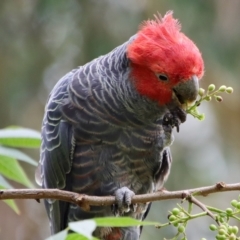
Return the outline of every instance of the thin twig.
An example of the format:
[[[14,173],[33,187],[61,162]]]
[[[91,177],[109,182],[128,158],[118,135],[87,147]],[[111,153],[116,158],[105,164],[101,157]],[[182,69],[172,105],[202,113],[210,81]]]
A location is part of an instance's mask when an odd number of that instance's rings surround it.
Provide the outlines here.
[[[114,196],[97,197],[99,196],[92,196],[56,189],[9,189],[5,190],[0,190],[0,200],[13,199],[53,199],[65,201],[69,202],[74,203],[85,209],[89,209],[91,205],[92,206],[104,206],[111,205],[116,202]],[[135,195],[132,200],[132,203],[143,203],[157,201],[161,200],[176,199],[181,199],[186,198],[186,193],[187,193],[193,196],[206,196],[213,193],[221,192],[236,191],[240,191],[240,183],[228,184],[221,182],[214,185],[192,189],[176,191],[172,191],[172,192],[165,190],[158,191],[154,193],[138,195]]]
[[[212,212],[209,210],[207,208],[204,204],[191,195],[190,194],[189,198],[186,199],[202,209],[203,211],[207,213],[207,215],[209,215],[213,220],[217,222],[217,223],[219,226],[219,222],[218,221]]]

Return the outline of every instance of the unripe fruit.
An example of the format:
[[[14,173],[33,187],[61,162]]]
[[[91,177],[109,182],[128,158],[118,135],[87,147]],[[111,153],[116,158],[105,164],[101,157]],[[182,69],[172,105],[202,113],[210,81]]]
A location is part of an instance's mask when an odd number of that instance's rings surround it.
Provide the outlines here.
[[[219,233],[216,237],[217,240],[226,240],[226,236],[224,235],[219,235]]]
[[[233,93],[233,88],[231,87],[227,87],[226,92],[230,94],[231,93]]]
[[[240,209],[240,202],[238,202],[236,206],[237,209]]]
[[[229,234],[233,233],[233,228],[234,227],[230,226],[228,228],[228,233],[231,233]]]
[[[237,226],[233,226],[232,231],[232,233],[237,234],[239,229],[238,228]]]
[[[226,214],[221,212],[219,215],[221,215],[219,216],[223,218],[227,215]]]
[[[228,239],[231,240],[236,240],[236,236],[233,234],[231,234]]]
[[[179,218],[184,218],[185,216],[186,215],[182,212],[181,212],[178,214]]]
[[[225,92],[227,88],[225,85],[222,85],[219,89],[220,92]]]
[[[219,235],[226,235],[226,233],[227,233],[225,229],[219,229],[219,232],[218,230]]]
[[[207,100],[205,101],[211,101],[212,97],[211,99],[211,96],[207,96],[205,99]]]
[[[224,223],[224,218],[220,217],[219,220],[220,223]]]
[[[179,208],[173,208],[172,213],[172,214],[176,216],[177,215],[178,215],[180,211]]]
[[[234,207],[237,207],[238,201],[235,199],[231,201],[231,205]]]
[[[216,101],[221,102],[223,101],[223,98],[220,96],[215,96]]]
[[[174,223],[173,225],[174,227],[178,227],[179,223]]]
[[[185,227],[181,225],[181,226],[178,227],[178,232],[183,233],[185,231]]]
[[[211,231],[213,231],[217,230],[217,226],[213,224],[212,223],[209,227]]]
[[[176,220],[176,217],[174,215],[170,215],[169,220],[169,221],[173,222],[172,221]]]
[[[220,224],[219,230],[222,229],[225,231],[229,230],[228,229],[228,227],[226,225],[222,224],[221,226]]]
[[[199,94],[201,97],[205,94],[205,90],[202,88],[199,89]]]
[[[210,84],[208,87],[208,91],[210,92],[215,90],[215,85],[214,84]]]
[[[233,209],[232,208],[228,208],[227,207],[226,212],[228,215],[232,215],[233,213]]]
[[[204,120],[205,119],[205,115],[203,114],[199,114],[198,117],[199,120]]]

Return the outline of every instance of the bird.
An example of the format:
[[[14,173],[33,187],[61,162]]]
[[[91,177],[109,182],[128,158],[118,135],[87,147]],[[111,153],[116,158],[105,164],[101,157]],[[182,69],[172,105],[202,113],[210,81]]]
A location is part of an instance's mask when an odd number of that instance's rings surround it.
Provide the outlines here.
[[[55,188],[93,196],[115,196],[116,202],[113,206],[93,206],[87,211],[72,203],[50,199],[44,201],[50,222],[51,234],[54,234],[66,228],[69,222],[97,217],[114,216],[128,216],[143,221],[146,217],[150,209],[151,203],[132,204],[131,200],[134,195],[150,193],[160,190],[169,176],[172,160],[170,148],[174,140],[173,129],[179,130],[179,126],[186,121],[186,108],[196,100],[199,89],[199,81],[204,73],[204,64],[202,55],[195,43],[181,31],[181,25],[178,20],[173,17],[173,11],[168,11],[163,17],[159,14],[155,16],[153,20],[147,20],[140,24],[139,29],[130,39],[110,52],[74,69],[61,78],[53,88],[46,104],[41,133],[42,139],[39,164],[36,173],[37,182],[44,188],[50,189]],[[100,227],[93,232],[94,236],[104,240],[139,240],[141,235],[142,227]]]

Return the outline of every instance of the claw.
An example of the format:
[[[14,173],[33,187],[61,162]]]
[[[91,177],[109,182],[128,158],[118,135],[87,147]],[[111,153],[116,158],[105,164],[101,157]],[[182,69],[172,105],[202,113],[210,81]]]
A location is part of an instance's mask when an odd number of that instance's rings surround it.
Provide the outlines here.
[[[117,204],[113,204],[111,207],[112,213],[113,211],[114,216],[119,217],[120,215],[120,213],[118,209]]]
[[[130,205],[130,209],[132,212],[136,212],[137,208],[137,204],[132,204]]]
[[[179,127],[179,124],[174,125],[176,126],[176,129],[178,133],[180,129]]]
[[[116,202],[117,203],[112,206],[112,210],[114,214],[114,215],[118,216],[130,211],[130,210],[134,210],[135,208],[136,207],[132,206],[131,201],[132,197],[136,194],[135,193],[126,187],[122,187],[115,192]]]
[[[170,126],[173,128],[176,127],[177,132],[181,131],[180,130],[180,124],[186,121],[186,112],[185,112],[181,109],[177,108],[172,111],[166,114],[165,115],[163,119],[163,125]]]

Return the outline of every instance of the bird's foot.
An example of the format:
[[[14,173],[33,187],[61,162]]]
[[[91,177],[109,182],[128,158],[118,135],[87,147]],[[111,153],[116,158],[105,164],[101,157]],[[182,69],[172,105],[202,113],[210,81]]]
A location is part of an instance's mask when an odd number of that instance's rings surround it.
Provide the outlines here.
[[[123,187],[117,190],[116,190],[114,194],[116,198],[116,203],[112,206],[112,210],[115,216],[120,216],[124,214],[124,213],[131,212],[129,211],[135,212],[136,210],[137,205],[131,203],[132,197],[136,194],[128,188],[127,187]]]
[[[186,121],[186,112],[179,108],[177,108],[172,111],[166,114],[165,115],[163,119],[163,125],[167,126],[171,126],[172,128],[176,127],[177,131],[178,132],[179,132],[179,128],[180,124]]]

